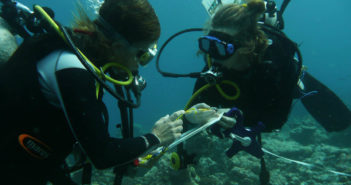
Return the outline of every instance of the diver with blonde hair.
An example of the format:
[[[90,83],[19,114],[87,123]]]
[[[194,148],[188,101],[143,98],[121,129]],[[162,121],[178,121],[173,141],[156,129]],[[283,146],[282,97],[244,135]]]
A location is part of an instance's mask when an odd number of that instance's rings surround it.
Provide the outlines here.
[[[212,107],[223,108],[235,108],[240,110],[241,116],[220,120],[224,123],[214,125],[209,131],[221,138],[226,137],[233,139],[233,145],[226,153],[230,158],[242,149],[254,156],[261,159],[261,167],[260,180],[261,184],[269,184],[269,173],[265,166],[261,144],[260,132],[271,132],[279,130],[287,121],[294,99],[301,99],[302,103],[316,120],[329,132],[345,130],[351,123],[351,112],[343,102],[328,88],[304,70],[302,64],[302,57],[297,44],[288,38],[282,31],[284,24],[282,16],[289,0],[284,1],[281,8],[277,11],[276,4],[271,0],[264,1],[260,0],[203,0],[202,3],[211,17],[203,29],[193,28],[181,31],[170,37],[161,48],[161,52],[168,43],[175,37],[183,33],[194,31],[203,31],[205,35],[198,38],[199,53],[204,55],[205,65],[201,73],[176,74],[162,71],[158,65],[160,53],[156,62],[159,72],[166,77],[192,77],[197,78],[192,97],[185,107],[190,107],[202,101]],[[195,163],[196,154],[188,154],[185,147],[179,145],[177,153],[172,159],[173,168],[179,169],[186,168],[188,164]],[[194,125],[192,120],[185,116],[184,123],[184,131],[188,130]],[[249,127],[252,132],[247,132],[244,127]],[[242,124],[239,132],[237,127],[238,123]],[[238,133],[243,134],[235,139]],[[250,135],[250,140],[244,140]],[[252,143],[256,144],[254,148]]]

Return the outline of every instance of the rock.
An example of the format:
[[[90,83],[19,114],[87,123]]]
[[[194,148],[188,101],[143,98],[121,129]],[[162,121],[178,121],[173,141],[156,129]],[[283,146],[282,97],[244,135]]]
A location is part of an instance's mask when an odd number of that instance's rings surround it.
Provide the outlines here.
[[[309,116],[302,117],[296,117],[290,125],[283,133],[274,133],[264,134],[262,139],[264,148],[274,153],[279,155],[311,164],[316,167],[309,167],[290,162],[284,159],[265,154],[266,166],[270,173],[270,184],[351,184],[351,178],[347,176],[338,176],[326,170],[334,170],[350,174],[351,172],[351,151],[350,147],[343,147],[330,145],[334,143],[336,138],[330,138],[323,128],[313,123]],[[186,142],[186,147],[190,153],[195,152],[197,155],[197,164],[190,166],[186,169],[175,171],[169,166],[170,153],[166,153],[155,166],[142,175],[124,178],[123,185],[135,184],[144,185],[205,185],[212,184],[216,185],[259,184],[260,160],[242,151],[229,159],[224,153],[227,148],[231,145],[231,141],[227,139],[221,139],[211,136],[204,132]],[[99,179],[95,181],[99,184],[112,184],[111,171],[106,171],[103,173],[96,173]],[[347,133],[339,135],[340,139],[345,135],[350,136]]]
[[[298,120],[298,124],[295,123],[295,127],[290,130],[290,137],[297,142],[303,145],[308,145],[318,143],[325,143],[328,138],[327,134],[326,136],[326,131],[322,129],[321,128],[315,120],[310,116],[307,117],[299,121]]]

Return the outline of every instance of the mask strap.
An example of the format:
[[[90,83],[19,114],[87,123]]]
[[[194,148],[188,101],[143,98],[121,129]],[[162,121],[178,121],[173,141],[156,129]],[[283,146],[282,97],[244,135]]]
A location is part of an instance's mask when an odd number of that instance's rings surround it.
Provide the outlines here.
[[[98,16],[95,22],[95,23],[101,30],[104,33],[106,37],[121,41],[122,42],[127,46],[131,46],[131,44],[120,34],[113,28],[111,24],[110,24],[104,19],[100,16]]]

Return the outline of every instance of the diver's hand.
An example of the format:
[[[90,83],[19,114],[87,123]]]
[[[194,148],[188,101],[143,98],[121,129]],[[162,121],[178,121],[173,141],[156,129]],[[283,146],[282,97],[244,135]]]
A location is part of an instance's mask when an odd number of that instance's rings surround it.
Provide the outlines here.
[[[234,127],[234,126],[236,123],[236,119],[231,117],[223,116],[219,122],[218,123],[219,125],[225,129],[228,129]]]
[[[183,109],[172,114],[171,116],[167,115],[158,120],[155,124],[152,129],[152,133],[160,140],[160,145],[162,146],[170,144],[172,142],[181,136],[181,133],[183,129],[182,123],[183,124],[182,118],[177,120],[177,118],[186,112]]]
[[[193,106],[188,110],[187,110],[185,114],[185,118],[191,123],[196,124],[202,124],[200,125],[207,123],[210,119],[215,118],[219,116],[214,109],[210,109],[212,108],[208,105],[204,103],[200,103]]]
[[[236,119],[231,117],[225,116],[223,115],[221,119],[218,123],[218,125],[219,125],[225,129],[233,128],[236,123]],[[221,112],[225,113],[229,111],[231,109],[229,108],[220,108],[222,109],[217,109],[217,113],[223,113]]]

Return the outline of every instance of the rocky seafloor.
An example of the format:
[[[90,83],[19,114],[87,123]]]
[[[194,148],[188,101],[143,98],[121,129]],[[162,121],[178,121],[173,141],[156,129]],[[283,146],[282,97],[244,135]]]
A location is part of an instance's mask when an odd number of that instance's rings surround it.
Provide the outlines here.
[[[314,165],[314,167],[310,167],[286,161],[286,160],[265,154],[266,165],[270,173],[270,184],[276,184],[351,184],[351,177],[341,175],[337,175],[327,170],[333,170],[346,173],[351,174],[351,146],[350,142],[351,134],[351,129],[337,133],[328,133],[312,118],[309,115],[293,116],[280,132],[274,133],[263,134],[262,139],[263,147],[273,153],[289,158],[309,163]],[[210,185],[259,184],[260,160],[244,152],[241,152],[229,159],[225,154],[226,149],[232,145],[230,139],[221,139],[203,132],[189,141],[186,145],[188,151],[197,153],[197,164],[189,166],[187,169],[176,171],[171,168],[170,161],[170,152],[164,155],[153,167],[148,169],[140,168],[134,168],[130,174],[123,179],[123,185]],[[108,185],[113,183],[114,176],[111,170],[95,170],[92,180],[94,184]]]

